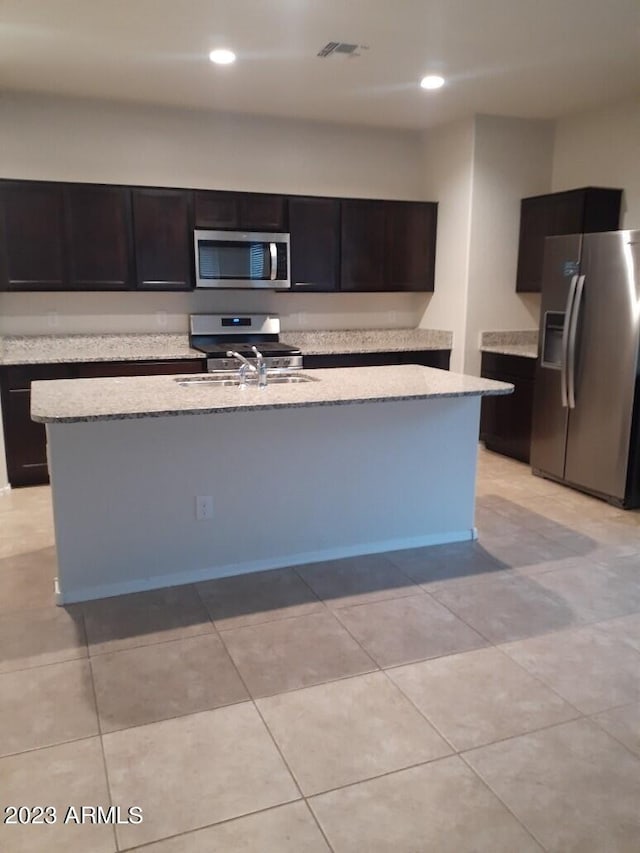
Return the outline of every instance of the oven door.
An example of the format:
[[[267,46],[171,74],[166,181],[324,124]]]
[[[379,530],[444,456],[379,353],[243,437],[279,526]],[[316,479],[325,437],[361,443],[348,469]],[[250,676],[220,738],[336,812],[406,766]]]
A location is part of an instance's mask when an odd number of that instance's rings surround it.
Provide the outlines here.
[[[224,288],[231,289],[262,288],[285,289],[290,287],[289,264],[289,234],[195,230],[194,235],[196,288]]]

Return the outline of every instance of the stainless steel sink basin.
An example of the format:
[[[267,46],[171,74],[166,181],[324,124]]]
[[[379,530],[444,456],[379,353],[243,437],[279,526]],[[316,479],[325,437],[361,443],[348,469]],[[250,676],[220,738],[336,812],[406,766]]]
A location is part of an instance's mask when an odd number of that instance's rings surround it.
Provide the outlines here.
[[[297,383],[315,381],[319,381],[318,378],[307,374],[292,374],[288,375],[284,374],[277,374],[273,376],[269,376],[268,380],[268,384],[280,384]]]
[[[208,387],[212,386],[219,387],[238,387],[240,383],[237,375],[226,372],[222,374],[210,374],[185,377],[176,377],[175,380],[181,387]],[[281,384],[293,384],[314,381],[319,381],[316,377],[306,374],[296,373],[290,374],[274,374],[268,376],[268,385]],[[248,381],[248,387],[257,387],[257,381],[251,376]]]

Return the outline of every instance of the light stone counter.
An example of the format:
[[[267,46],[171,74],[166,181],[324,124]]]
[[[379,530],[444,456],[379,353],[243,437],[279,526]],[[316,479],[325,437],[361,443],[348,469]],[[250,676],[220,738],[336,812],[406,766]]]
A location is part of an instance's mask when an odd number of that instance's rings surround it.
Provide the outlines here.
[[[191,348],[186,334],[104,334],[96,335],[7,336],[0,339],[0,365],[17,365],[107,361],[201,359],[203,354]]]
[[[0,337],[0,365],[15,365],[132,360],[167,360],[203,358],[203,354],[191,348],[186,334],[131,334],[10,336]],[[376,330],[312,331],[282,331],[280,337],[283,342],[299,347],[305,355],[452,349],[452,332],[423,329],[381,329]]]
[[[520,331],[487,331],[481,333],[480,351],[485,352],[535,359],[537,358],[538,342],[538,332],[534,330],[524,330]]]
[[[481,352],[494,353],[504,355],[528,358],[529,359],[537,359],[537,345],[505,345],[485,346],[481,347]]]
[[[509,394],[513,391],[513,385],[416,365],[403,365],[310,370],[306,374],[313,380],[294,384],[271,384],[265,390],[252,385],[242,390],[236,386],[224,387],[197,381],[182,387],[180,380],[194,377],[156,376],[39,381],[32,384],[31,412],[33,420],[45,423],[63,423],[128,419],[272,409],[311,407],[438,398]]]
[[[452,333],[448,331],[412,328],[402,329],[340,330],[328,331],[287,331],[281,333],[281,337],[285,342],[299,347],[305,355],[319,355],[430,350],[450,350],[452,346]]]

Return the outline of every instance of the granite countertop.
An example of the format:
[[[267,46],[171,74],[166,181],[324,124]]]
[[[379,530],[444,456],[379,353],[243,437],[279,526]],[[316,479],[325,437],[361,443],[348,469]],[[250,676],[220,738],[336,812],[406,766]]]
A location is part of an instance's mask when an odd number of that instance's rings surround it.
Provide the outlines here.
[[[376,352],[439,350],[452,348],[452,332],[448,331],[414,328],[404,329],[383,329],[315,331],[283,331],[280,336],[286,343],[297,346],[307,355],[342,354]]]
[[[0,365],[15,365],[132,360],[170,360],[203,358],[203,353],[190,348],[187,334],[126,334],[11,336],[0,338]],[[305,355],[448,349],[452,348],[452,333],[438,330],[418,329],[381,329],[375,330],[313,331],[282,331],[280,335],[283,342],[299,347]]]
[[[490,331],[481,333],[480,351],[491,353],[536,359],[538,352],[538,332],[534,330],[524,330],[522,331]]]
[[[291,384],[272,384],[266,390],[251,385],[246,390],[197,382],[184,387],[179,384],[180,376],[155,376],[37,381],[32,384],[31,411],[33,420],[45,423],[76,422],[231,412],[237,411],[334,405],[433,398],[507,394],[513,391],[513,385],[416,365],[323,369],[308,371],[314,381]]]
[[[80,335],[9,336],[0,339],[0,365],[14,365],[132,360],[170,360],[203,358],[203,354],[191,348],[186,334],[86,334]]]

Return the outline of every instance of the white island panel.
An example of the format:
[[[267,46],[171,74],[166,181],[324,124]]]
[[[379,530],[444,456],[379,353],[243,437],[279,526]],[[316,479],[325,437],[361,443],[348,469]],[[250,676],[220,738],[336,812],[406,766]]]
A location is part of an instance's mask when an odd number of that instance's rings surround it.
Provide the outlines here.
[[[47,424],[59,571],[59,603],[65,603],[277,567],[473,538],[474,497],[480,394],[313,407],[256,409],[191,415]],[[196,496],[213,496],[213,520],[196,521]]]

